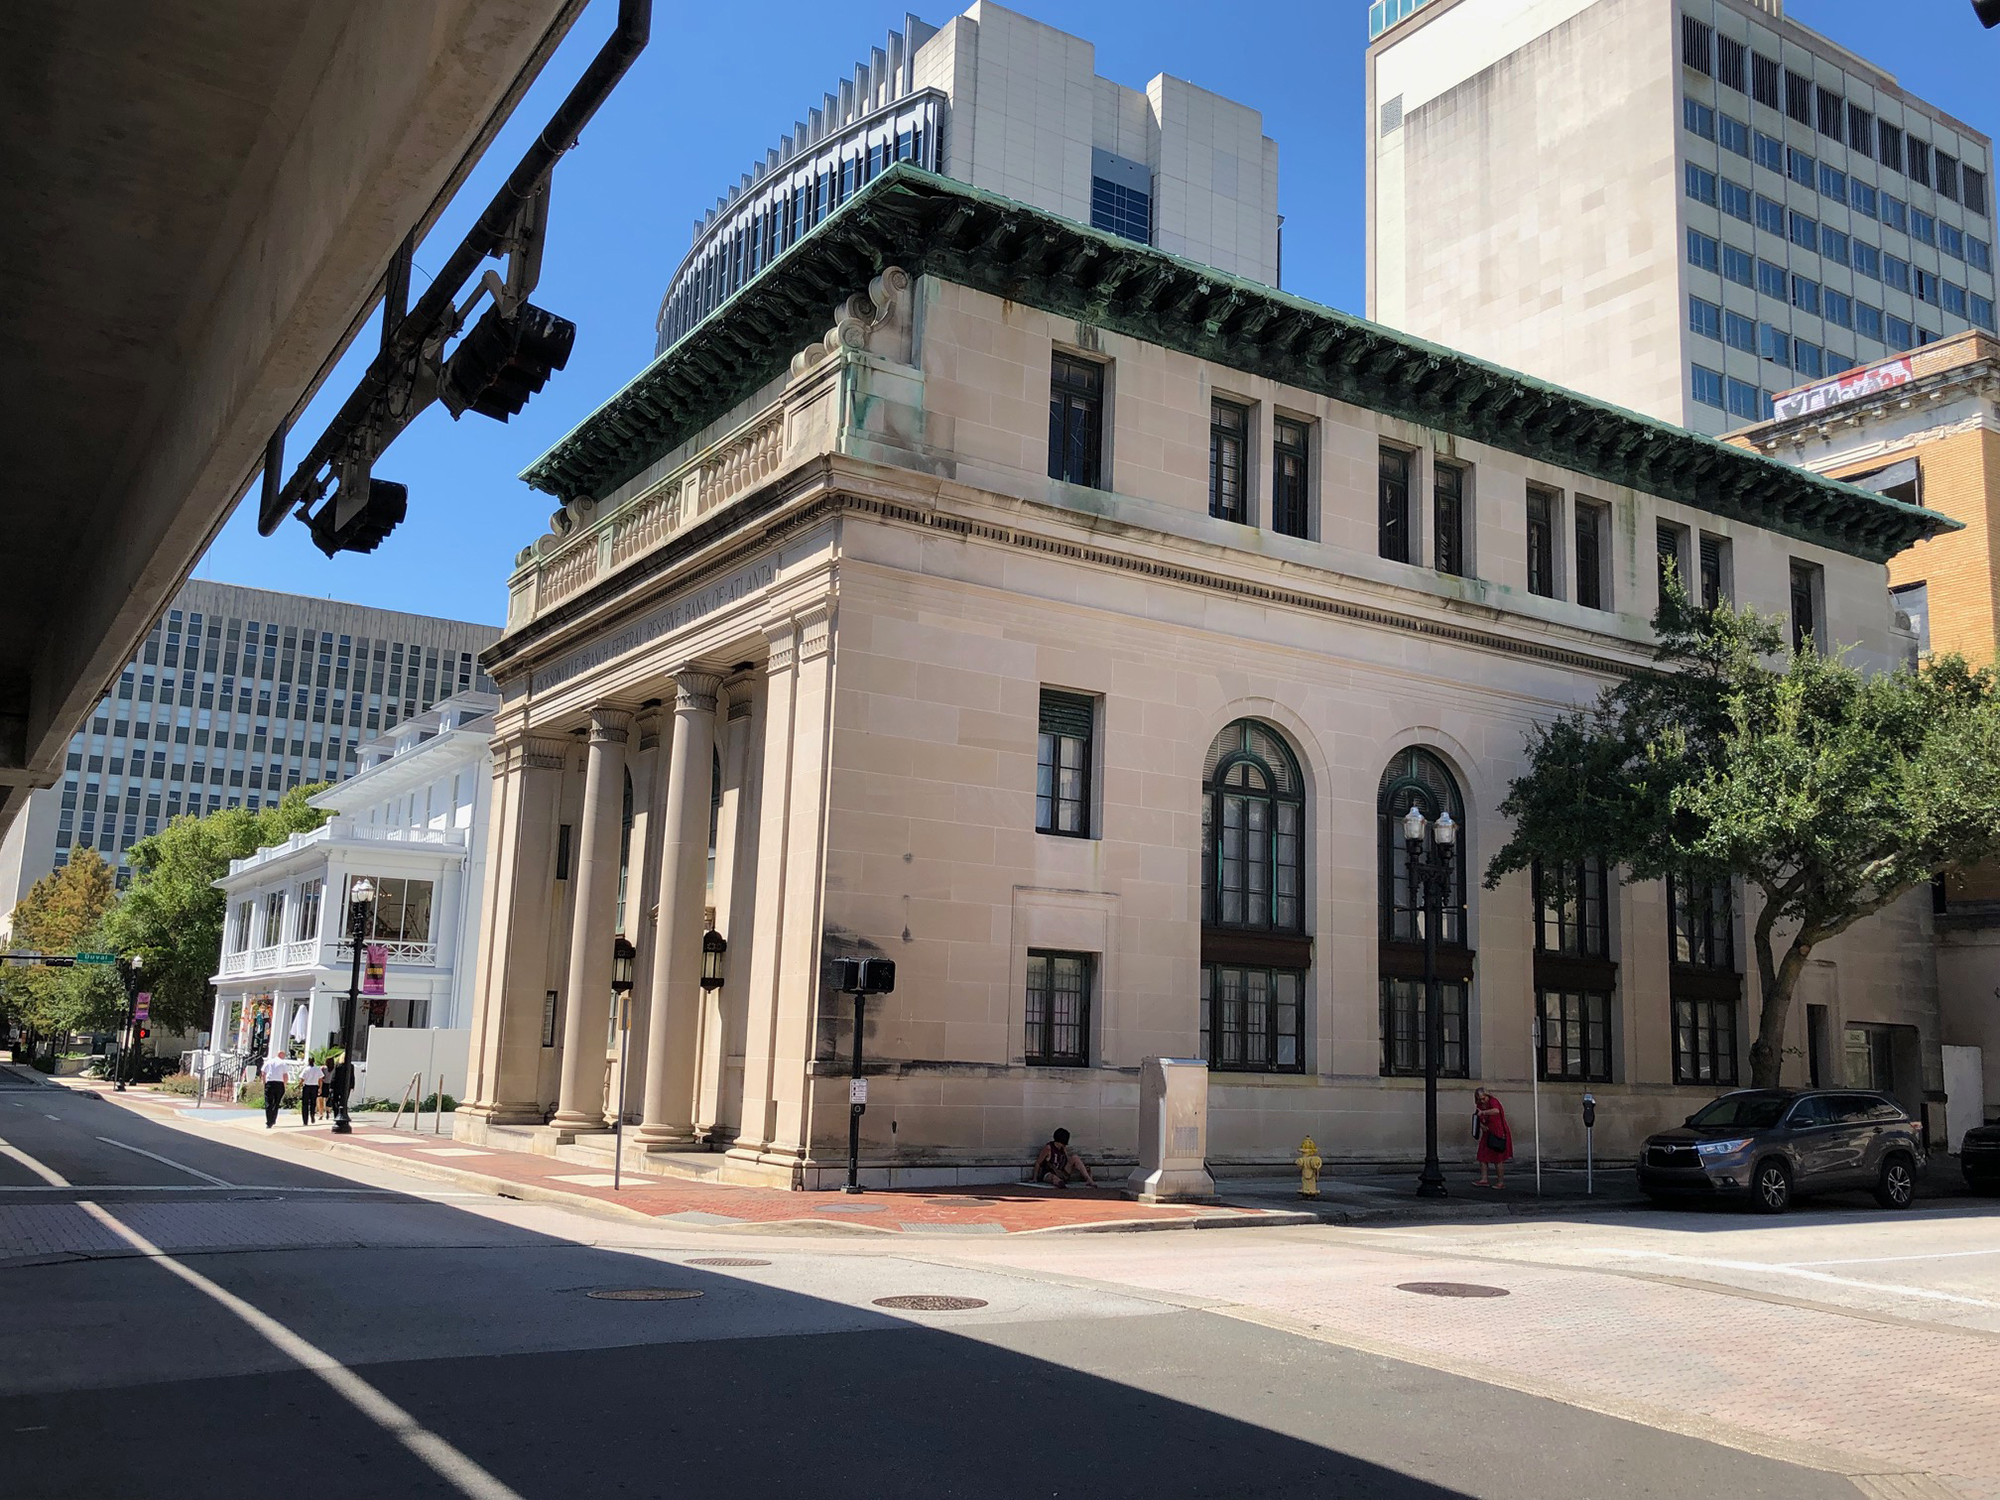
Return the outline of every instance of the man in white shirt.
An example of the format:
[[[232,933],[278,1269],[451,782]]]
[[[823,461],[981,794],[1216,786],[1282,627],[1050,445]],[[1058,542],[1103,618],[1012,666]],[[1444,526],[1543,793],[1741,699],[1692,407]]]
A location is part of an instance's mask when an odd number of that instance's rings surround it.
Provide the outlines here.
[[[324,1070],[317,1064],[312,1062],[309,1053],[300,1075],[302,1123],[309,1126],[316,1122],[319,1096]]]
[[[291,1064],[279,1053],[274,1051],[267,1058],[262,1070],[265,1092],[266,1129],[273,1128],[277,1117],[282,1107],[284,1094],[291,1071]]]

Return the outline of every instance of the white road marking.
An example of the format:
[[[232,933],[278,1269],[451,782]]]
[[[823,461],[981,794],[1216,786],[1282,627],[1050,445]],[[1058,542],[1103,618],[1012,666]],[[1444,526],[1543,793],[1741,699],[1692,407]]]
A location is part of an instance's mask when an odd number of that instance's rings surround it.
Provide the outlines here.
[[[50,1185],[65,1188],[73,1185],[66,1179],[31,1156],[0,1138],[0,1154],[18,1162]]]
[[[1785,1267],[1816,1267],[1850,1265],[1889,1264],[1907,1262],[1926,1262],[1939,1260],[2000,1255],[2000,1247],[1989,1249],[1929,1254],[1846,1259],[1782,1262]]]
[[[94,1202],[84,1201],[79,1205],[113,1233],[236,1316],[292,1360],[314,1374],[368,1418],[377,1423],[450,1485],[472,1500],[523,1500],[522,1496],[453,1445],[421,1425],[416,1419],[326,1352],[202,1274],[187,1267]]]
[[[45,1118],[60,1122],[60,1117],[53,1114],[45,1114]]]
[[[220,1189],[206,1184],[108,1184],[98,1183],[75,1185],[65,1183],[60,1186],[36,1185],[0,1185],[0,1194],[33,1194],[82,1191],[97,1193],[126,1192],[149,1193],[213,1193],[218,1191],[290,1194],[332,1193],[398,1193],[398,1189],[376,1188],[360,1184],[347,1188],[269,1184],[221,1184]],[[465,1194],[466,1198],[485,1197],[489,1195]]]
[[[1996,1310],[2000,1310],[2000,1302],[1929,1289],[1865,1281],[1787,1265],[1744,1260],[1683,1256],[1647,1250],[1604,1249],[1601,1253],[1615,1257],[1657,1260],[1680,1264],[1793,1277],[1880,1294]]]
[[[209,1184],[219,1187],[233,1187],[237,1185],[214,1176],[162,1155],[106,1137],[98,1136],[99,1141],[143,1156],[198,1178]]]

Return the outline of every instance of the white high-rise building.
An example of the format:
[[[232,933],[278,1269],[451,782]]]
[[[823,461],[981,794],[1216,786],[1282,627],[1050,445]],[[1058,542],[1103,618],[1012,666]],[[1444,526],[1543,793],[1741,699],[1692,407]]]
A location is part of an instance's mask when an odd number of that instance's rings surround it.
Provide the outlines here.
[[[911,15],[779,139],[694,226],[693,243],[664,296],[658,320],[658,348],[671,345],[872,178],[900,160],[1269,285],[1279,284],[1278,154],[1258,111],[1162,73],[1138,91],[1096,75],[1094,44],[983,0],[936,28]]]
[[[1782,0],[1383,0],[1371,7],[1368,57],[1368,311],[1370,318],[1710,434],[1767,417],[1771,393],[1972,327],[1996,328],[1991,138],[1902,89],[1891,75],[1784,16]]]
[[[125,876],[127,850],[177,815],[274,802],[291,786],[339,781],[356,770],[358,744],[459,692],[492,690],[477,655],[501,633],[494,627],[202,580],[185,583],[112,688],[72,738],[62,782],[35,792],[0,846],[0,909],[8,912],[35,881],[67,861],[71,849],[88,843]]]

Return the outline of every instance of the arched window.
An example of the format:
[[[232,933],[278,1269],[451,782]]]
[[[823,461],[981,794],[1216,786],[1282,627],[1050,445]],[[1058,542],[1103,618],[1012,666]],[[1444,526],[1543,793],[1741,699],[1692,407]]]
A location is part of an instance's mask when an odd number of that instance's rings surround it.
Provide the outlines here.
[[[1474,955],[1467,941],[1465,894],[1470,853],[1462,798],[1457,783],[1441,759],[1428,750],[1414,747],[1398,753],[1385,768],[1378,787],[1378,831],[1380,910],[1379,970],[1381,990],[1382,1074],[1423,1074],[1426,1062],[1422,898],[1412,890],[1402,820],[1414,803],[1431,825],[1447,810],[1460,830],[1452,852],[1450,886],[1441,904],[1436,962],[1443,1020],[1440,1072],[1449,1076],[1467,1076],[1467,1014]],[[1433,838],[1427,832],[1422,853],[1426,858],[1437,852]]]
[[[1212,743],[1205,761],[1202,884],[1203,960],[1201,1010],[1202,1047],[1212,1067],[1224,1071],[1305,1071],[1305,981],[1312,947],[1305,933],[1305,788],[1295,755],[1273,729],[1253,720],[1237,720]]]

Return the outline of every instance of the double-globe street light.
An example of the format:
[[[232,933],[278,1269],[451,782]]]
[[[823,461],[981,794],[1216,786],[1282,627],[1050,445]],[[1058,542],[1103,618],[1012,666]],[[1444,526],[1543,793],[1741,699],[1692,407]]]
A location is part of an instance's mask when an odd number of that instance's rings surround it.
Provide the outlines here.
[[[1403,821],[1408,888],[1413,909],[1421,909],[1423,922],[1425,1095],[1426,1159],[1416,1187],[1418,1196],[1439,1198],[1447,1195],[1438,1152],[1438,1079],[1443,1048],[1441,995],[1436,970],[1436,951],[1443,906],[1450,897],[1456,826],[1447,809],[1432,823],[1413,799]]]
[[[352,881],[349,888],[348,928],[352,957],[351,980],[343,1014],[341,1053],[333,1075],[335,1079],[333,1133],[353,1133],[349,1113],[349,1097],[353,1084],[354,1033],[364,961],[364,941],[371,923],[375,890],[368,878],[362,877]]]

